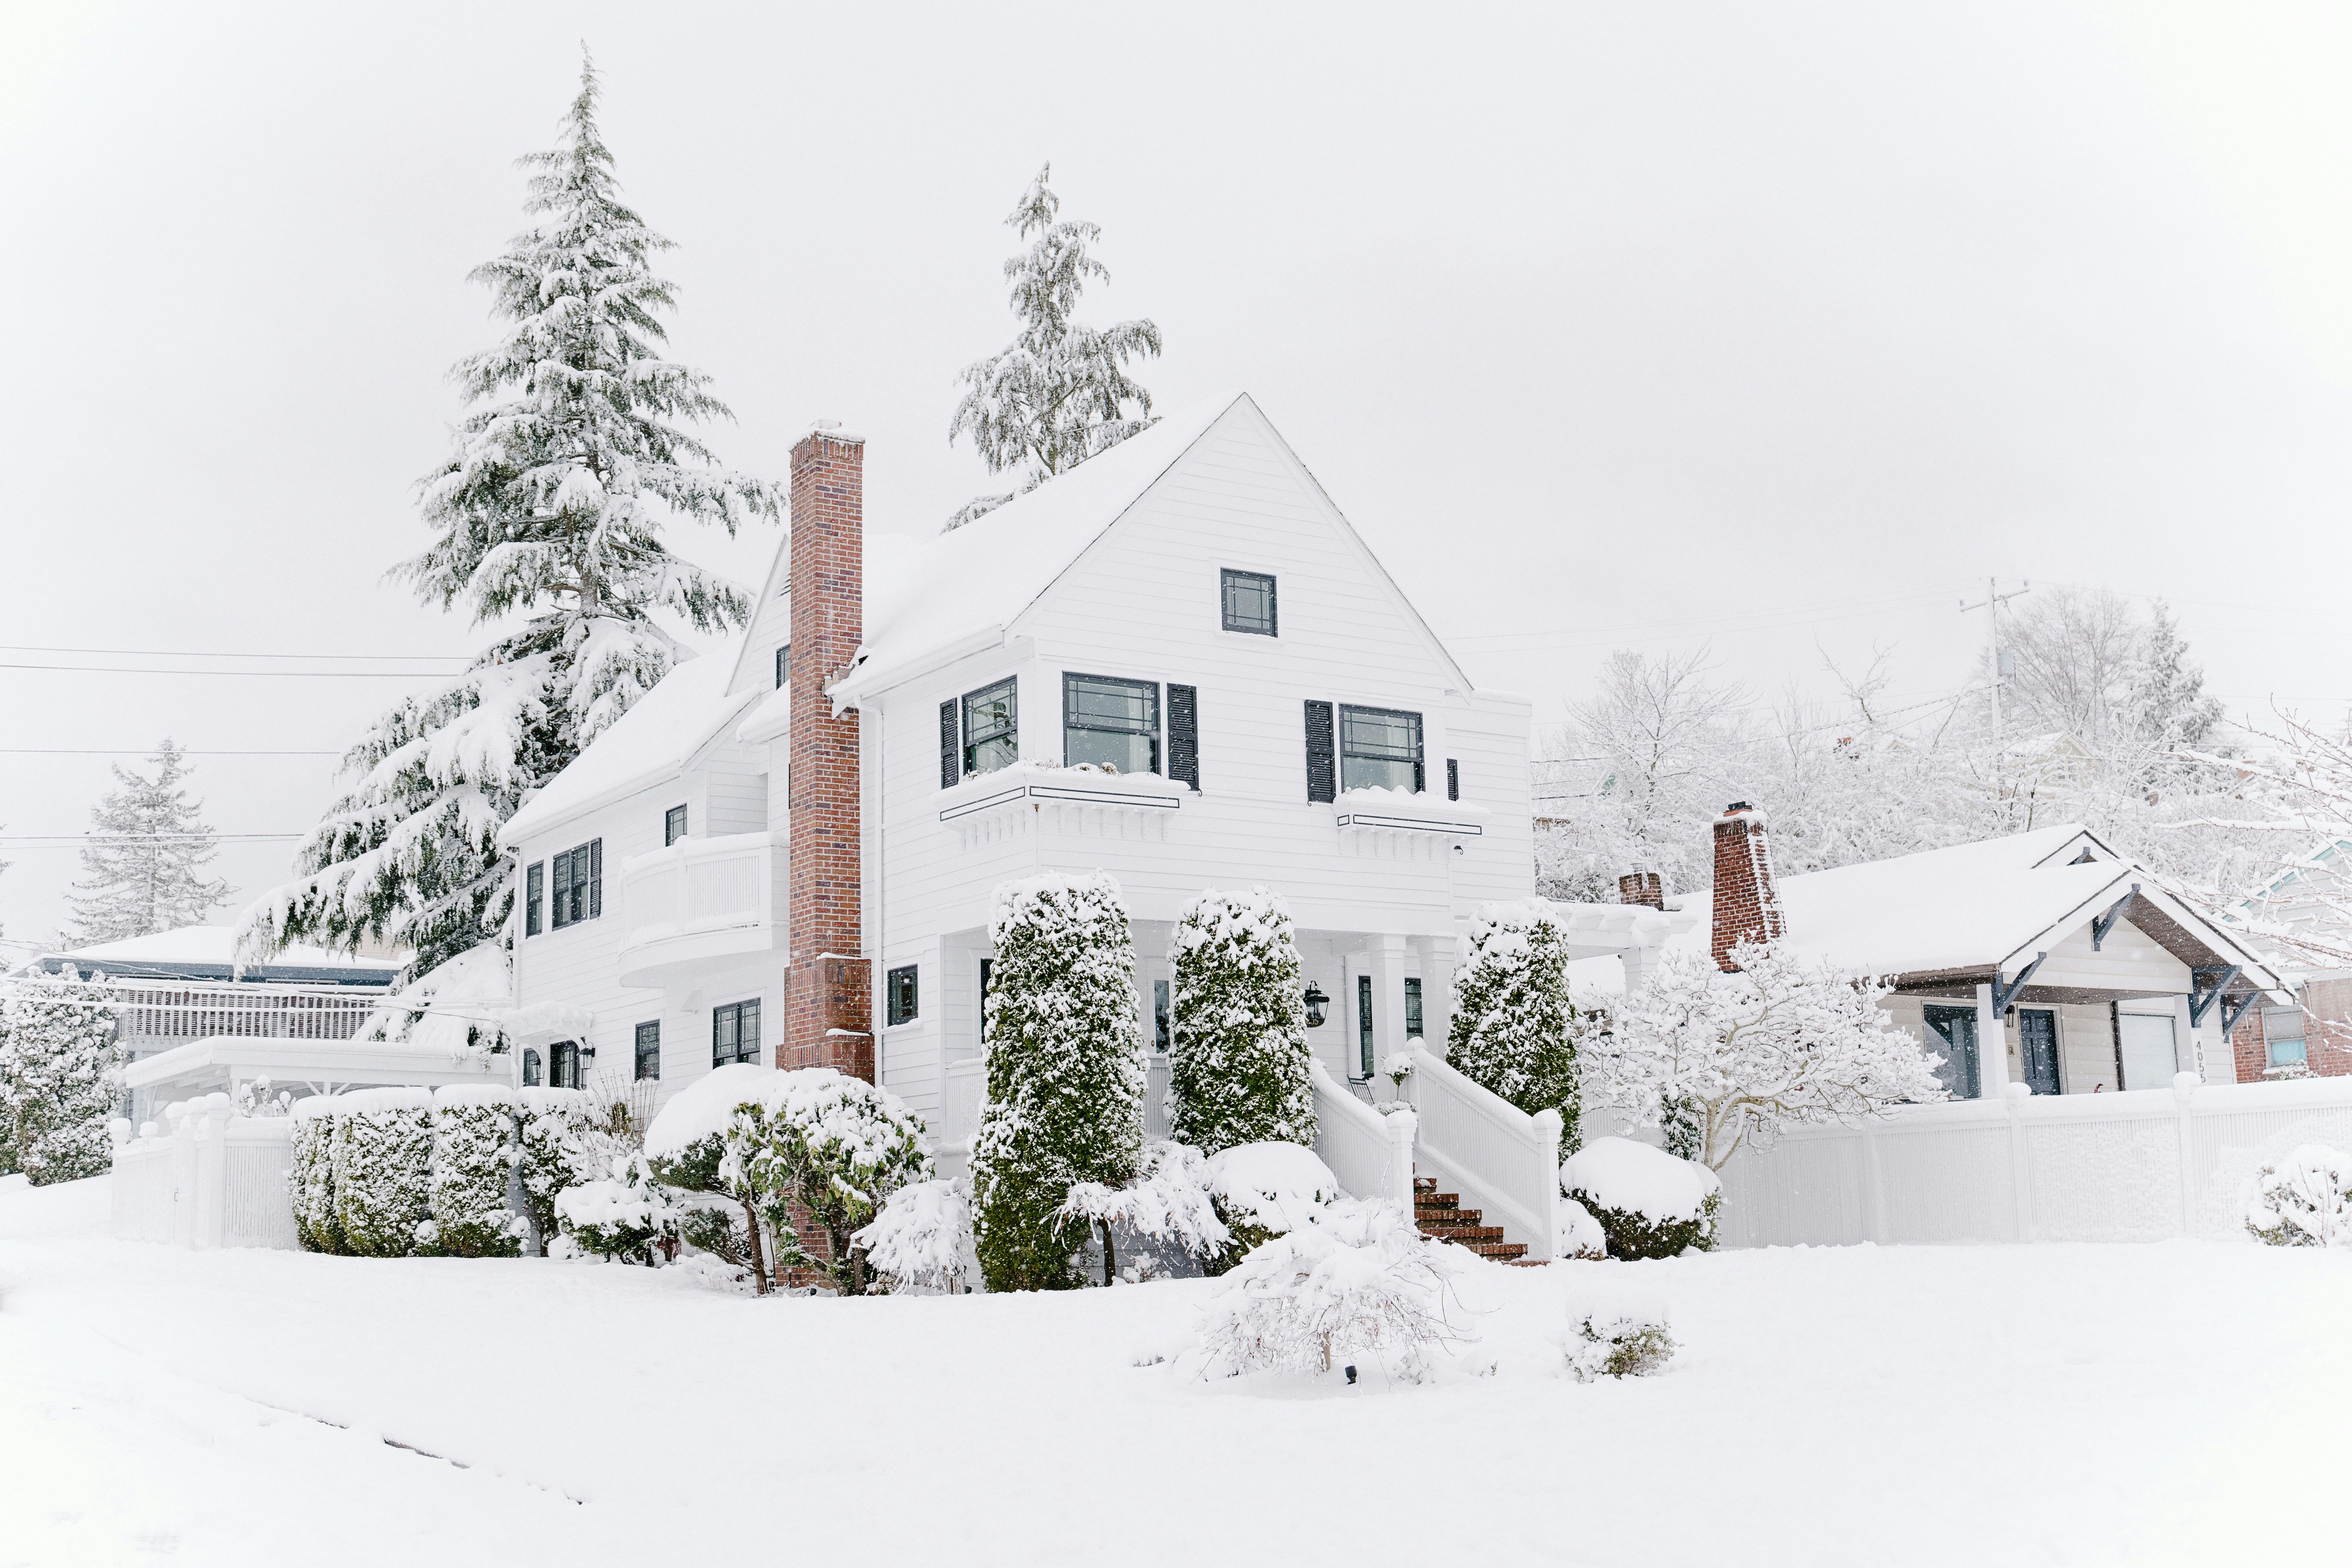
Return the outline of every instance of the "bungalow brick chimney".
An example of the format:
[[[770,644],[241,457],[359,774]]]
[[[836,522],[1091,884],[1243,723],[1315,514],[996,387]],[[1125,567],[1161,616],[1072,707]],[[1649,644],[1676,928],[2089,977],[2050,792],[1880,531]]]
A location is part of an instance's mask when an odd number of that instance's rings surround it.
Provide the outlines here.
[[[826,1066],[871,1081],[875,1076],[870,973],[862,939],[862,845],[859,782],[859,714],[835,717],[825,688],[846,668],[862,640],[862,437],[822,420],[791,450],[789,561],[792,660],[789,734],[789,851],[788,949],[783,1034],[776,1065],[785,1069]]]
[[[1619,877],[1618,883],[1621,905],[1644,905],[1661,911],[1664,910],[1662,879],[1657,872],[1637,869]]]
[[[1731,803],[1713,825],[1714,844],[1711,954],[1722,971],[1737,971],[1728,955],[1742,939],[1769,941],[1784,935],[1785,926],[1775,887],[1764,815],[1744,801]]]

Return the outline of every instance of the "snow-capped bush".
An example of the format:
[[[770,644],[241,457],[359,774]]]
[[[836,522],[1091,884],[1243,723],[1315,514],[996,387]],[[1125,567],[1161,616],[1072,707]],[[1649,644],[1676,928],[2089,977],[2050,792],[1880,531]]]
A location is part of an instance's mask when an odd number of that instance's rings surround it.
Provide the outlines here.
[[[28,973],[11,981],[11,993],[0,1006],[0,1145],[35,1186],[100,1176],[111,1169],[112,1147],[107,1126],[119,1106],[121,1089],[119,1052],[114,1043],[115,1012],[103,987],[71,972],[62,974]]]
[[[1580,1101],[1563,934],[1546,905],[1533,901],[1488,905],[1475,927],[1462,941],[1454,1005],[1445,1057],[1455,1068],[1529,1115],[1555,1108],[1562,1118],[1562,1148],[1572,1151],[1579,1143]]]
[[[1425,1237],[1402,1207],[1384,1201],[1344,1200],[1318,1208],[1308,1222],[1253,1249],[1224,1279],[1221,1290],[1202,1312],[1199,1331],[1210,1370],[1327,1372],[1340,1363],[1368,1358],[1411,1380],[1426,1372],[1431,1348],[1461,1336],[1449,1318],[1450,1279],[1468,1265],[1466,1257]]]
[[[341,1096],[320,1095],[299,1100],[291,1107],[289,1193],[299,1241],[307,1250],[341,1255],[350,1250],[336,1213],[334,1181],[335,1158],[334,1144],[342,1128]]]
[[[986,1099],[971,1160],[976,1252],[990,1290],[1059,1289],[1085,1283],[1073,1266],[1087,1226],[1059,1213],[1072,1187],[1086,1181],[1119,1188],[1134,1179],[1141,1158],[1143,1085],[1130,928],[1117,882],[1107,875],[1076,876],[1050,872],[1000,884],[995,890],[990,931],[994,955],[986,1005]]]
[[[1343,1193],[1332,1173],[1311,1150],[1285,1141],[1240,1145],[1222,1152],[1208,1161],[1209,1185],[1218,1216],[1228,1228],[1232,1240],[1223,1254],[1204,1258],[1204,1265],[1213,1275],[1266,1240],[1311,1222],[1322,1206],[1341,1198]]]
[[[1570,1329],[1565,1350],[1566,1365],[1578,1382],[1590,1383],[1604,1376],[1620,1378],[1650,1375],[1663,1369],[1677,1349],[1670,1332],[1663,1308],[1627,1306],[1582,1311],[1570,1306]]]
[[[731,1157],[758,1200],[761,1215],[780,1240],[795,1234],[803,1218],[824,1235],[827,1254],[823,1259],[796,1255],[792,1263],[824,1272],[837,1289],[855,1295],[865,1288],[865,1266],[850,1237],[870,1221],[892,1191],[930,1176],[931,1160],[923,1121],[890,1091],[831,1068],[814,1068],[772,1073],[732,1112],[727,1137]]]
[[[1607,1241],[1605,1230],[1580,1202],[1563,1196],[1556,1206],[1554,1258],[1596,1260],[1607,1257]]]
[[[281,1090],[272,1093],[272,1080],[265,1074],[239,1085],[234,1098],[234,1112],[238,1117],[251,1119],[272,1119],[289,1115],[294,1098],[290,1091]]]
[[[580,1253],[649,1266],[672,1251],[681,1237],[686,1215],[682,1192],[657,1179],[647,1158],[640,1154],[622,1157],[612,1164],[608,1177],[564,1188],[555,1198],[554,1209],[563,1235]]]
[[[337,1120],[342,1123],[332,1143],[335,1215],[350,1252],[362,1257],[395,1258],[437,1248],[431,1215],[434,1140],[431,1095],[422,1088],[387,1088],[357,1091],[338,1097]]]
[[[669,1099],[646,1131],[643,1152],[658,1180],[703,1200],[688,1205],[680,1226],[683,1241],[747,1272],[759,1294],[768,1294],[773,1286],[760,1194],[751,1184],[739,1140],[730,1142],[739,1107],[757,1100],[776,1069],[755,1064],[738,1063],[716,1068]],[[788,1234],[779,1239],[796,1253],[798,1242]]]
[[[599,1178],[608,1168],[592,1144],[593,1107],[589,1095],[578,1089],[533,1087],[516,1091],[520,1116],[520,1176],[525,1205],[541,1256],[557,1233],[556,1197],[565,1188]]]
[[[875,1219],[853,1237],[854,1245],[865,1252],[868,1268],[883,1280],[890,1292],[955,1293],[962,1288],[971,1243],[970,1205],[966,1184],[961,1179],[919,1181],[891,1193]]]
[[[2258,1240],[2272,1246],[2326,1247],[2352,1244],[2352,1157],[2323,1145],[2303,1145],[2259,1171],[2245,1217],[2248,1231]]]
[[[1171,1141],[1213,1155],[1238,1144],[1278,1140],[1311,1146],[1317,1131],[1300,967],[1290,915],[1279,896],[1262,887],[1244,893],[1206,891],[1181,911],[1174,931],[1169,1102]]]
[[[1622,1137],[1595,1139],[1560,1164],[1562,1194],[1587,1210],[1606,1236],[1608,1256],[1625,1260],[1675,1257],[1689,1247],[1710,1251],[1715,1245],[1721,1201],[1721,1181],[1705,1166]]]
[[[511,1210],[509,1199],[510,1180],[519,1158],[514,1090],[497,1085],[450,1085],[433,1091],[433,1145],[431,1205],[437,1251],[457,1257],[514,1257],[520,1253],[529,1223]]]
[[[1106,1285],[1117,1275],[1114,1229],[1122,1229],[1151,1240],[1173,1245],[1203,1262],[1223,1257],[1233,1246],[1234,1235],[1217,1213],[1211,1166],[1197,1149],[1172,1142],[1156,1141],[1147,1144],[1136,1181],[1122,1188],[1113,1188],[1094,1182],[1073,1185],[1061,1211],[1064,1217],[1091,1222],[1101,1228]]]

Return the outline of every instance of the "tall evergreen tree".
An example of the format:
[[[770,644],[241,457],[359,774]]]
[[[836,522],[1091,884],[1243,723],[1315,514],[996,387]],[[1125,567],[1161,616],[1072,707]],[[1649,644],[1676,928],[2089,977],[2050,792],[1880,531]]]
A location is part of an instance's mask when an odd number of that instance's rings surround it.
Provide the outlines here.
[[[687,424],[730,416],[704,374],[663,357],[661,312],[674,307],[674,287],[651,270],[654,254],[673,247],[625,204],[596,121],[598,78],[588,61],[555,148],[528,156],[528,211],[541,220],[471,278],[489,287],[507,335],[452,370],[474,410],[457,431],[453,456],[420,483],[422,514],[436,536],[422,554],[394,569],[428,603],[467,610],[476,621],[523,617],[451,685],[397,703],[344,757],[348,787],[299,851],[297,879],[269,893],[245,915],[246,949],[265,952],[299,938],[347,947],[369,936],[413,947],[416,974],[503,933],[512,898],[510,860],[496,834],[529,794],[560,770],[673,667],[682,652],[655,615],[665,609],[700,632],[733,629],[749,618],[748,595],[671,552],[663,530],[677,520],[736,529],[782,513],[781,487],[725,469]]]
[[[92,809],[94,837],[79,851],[84,876],[68,897],[75,922],[68,944],[79,948],[194,925],[228,896],[226,881],[201,878],[197,872],[218,857],[213,831],[201,818],[201,803],[188,798],[183,750],[167,737],[151,756],[152,774],[112,766],[119,786]]]
[[[1491,905],[1467,939],[1465,959],[1456,976],[1456,997],[1446,1053],[1450,1065],[1528,1114],[1556,1108],[1562,1115],[1564,1152],[1579,1145],[1580,1099],[1572,1014],[1565,972],[1567,948],[1560,928],[1541,904]]]
[[[1170,1067],[1171,1138],[1211,1155],[1242,1143],[1281,1141],[1313,1146],[1317,1127],[1301,973],[1291,917],[1278,896],[1262,887],[1244,893],[1206,891],[1181,910],[1175,930]]]
[[[968,434],[992,473],[1024,470],[1018,491],[977,498],[949,519],[947,529],[960,527],[1150,426],[1150,395],[1125,369],[1129,358],[1160,354],[1160,331],[1150,320],[1133,320],[1097,331],[1074,320],[1087,279],[1109,279],[1108,270],[1087,249],[1102,237],[1099,226],[1085,221],[1056,221],[1060,199],[1049,187],[1050,163],[1042,169],[1005,222],[1032,242],[1027,251],[1003,263],[1019,333],[1003,352],[965,367],[958,379],[967,389],[950,423],[950,442]]]
[[[111,1164],[107,1124],[120,1104],[121,1079],[114,1037],[115,1016],[103,990],[75,976],[34,973],[18,977],[0,1011],[0,1168],[21,1169],[38,1185],[104,1174]]]

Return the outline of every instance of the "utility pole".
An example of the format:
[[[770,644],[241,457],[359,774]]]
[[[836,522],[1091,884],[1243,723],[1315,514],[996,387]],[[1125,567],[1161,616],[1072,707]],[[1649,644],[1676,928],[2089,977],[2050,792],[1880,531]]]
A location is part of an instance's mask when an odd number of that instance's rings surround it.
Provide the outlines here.
[[[1961,601],[1960,609],[1965,614],[1982,607],[1988,611],[1990,713],[1995,746],[1999,747],[2001,738],[2000,685],[2006,671],[2002,668],[1998,632],[1999,606],[2007,600],[2030,593],[2030,581],[2021,580],[2020,588],[2004,594],[1998,589],[1997,578],[1988,577],[1988,599],[1976,604]]]

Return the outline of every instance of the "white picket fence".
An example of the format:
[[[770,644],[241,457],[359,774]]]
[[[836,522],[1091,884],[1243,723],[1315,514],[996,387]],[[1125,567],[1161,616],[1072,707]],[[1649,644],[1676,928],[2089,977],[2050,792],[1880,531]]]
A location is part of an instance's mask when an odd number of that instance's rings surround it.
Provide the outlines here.
[[[167,1106],[163,1125],[149,1121],[134,1138],[125,1123],[117,1122],[110,1184],[110,1230],[116,1237],[200,1248],[239,1247],[295,1248],[298,1245],[287,1181],[290,1166],[290,1120],[236,1118],[227,1094],[215,1094]]]
[[[1507,1240],[1528,1243],[1529,1260],[1548,1260],[1556,1256],[1561,1120],[1556,1110],[1529,1115],[1459,1072],[1416,1040],[1407,1046],[1414,1067],[1405,1089],[1419,1116],[1413,1157],[1423,1174],[1436,1177],[1444,1187],[1460,1193],[1464,1206],[1481,1209],[1485,1224],[1503,1226]]]
[[[1318,1059],[1311,1067],[1318,1129],[1314,1150],[1347,1194],[1354,1197],[1386,1198],[1411,1207],[1416,1117],[1410,1110],[1382,1113],[1351,1093]]]
[[[1763,1152],[1740,1152],[1726,1168],[1721,1237],[1726,1247],[2065,1241],[2144,1241],[2182,1237],[2243,1238],[2242,1211],[2259,1168],[2300,1145],[2317,1142],[2352,1152],[2352,1079],[2316,1079],[2065,1096],[2028,1096],[1908,1108],[1882,1121],[1790,1131]]]

